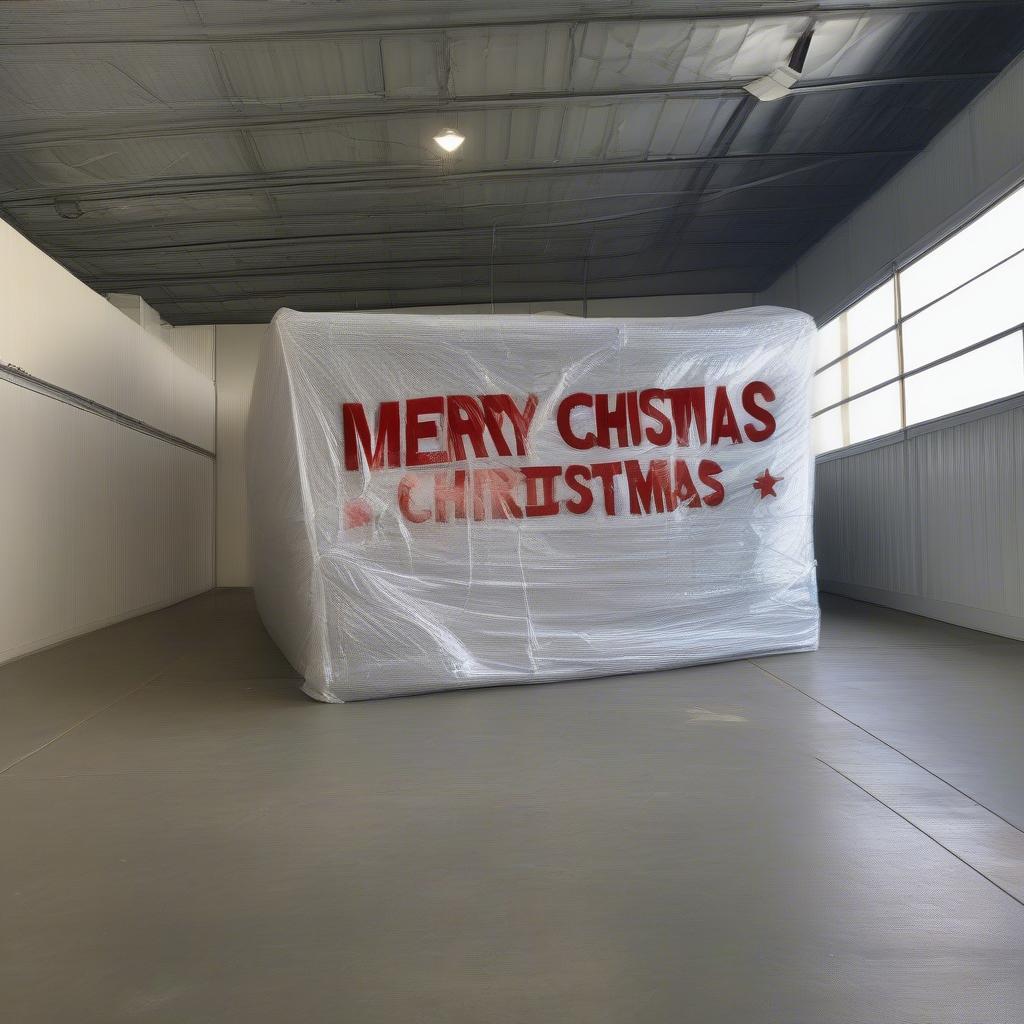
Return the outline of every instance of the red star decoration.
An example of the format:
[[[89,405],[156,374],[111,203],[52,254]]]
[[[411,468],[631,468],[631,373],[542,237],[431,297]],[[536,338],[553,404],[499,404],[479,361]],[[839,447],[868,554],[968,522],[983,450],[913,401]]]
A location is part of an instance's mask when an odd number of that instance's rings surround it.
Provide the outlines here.
[[[759,492],[761,500],[770,495],[777,496],[775,489],[775,485],[783,479],[774,477],[767,468],[762,475],[757,477],[752,487]]]
[[[358,498],[346,502],[343,511],[344,524],[346,529],[354,529],[371,523],[373,518],[372,510],[368,502],[362,498]]]

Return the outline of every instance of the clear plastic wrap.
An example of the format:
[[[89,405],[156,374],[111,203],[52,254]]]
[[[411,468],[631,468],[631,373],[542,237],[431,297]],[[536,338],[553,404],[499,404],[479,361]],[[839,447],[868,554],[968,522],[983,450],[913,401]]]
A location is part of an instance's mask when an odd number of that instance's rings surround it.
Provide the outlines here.
[[[277,313],[261,355],[248,426],[248,481],[256,600],[267,627],[317,700],[336,702],[447,689],[601,676],[817,648],[819,622],[812,543],[813,462],[810,437],[812,320],[798,311],[758,308],[687,319],[579,319],[556,316],[443,316]]]

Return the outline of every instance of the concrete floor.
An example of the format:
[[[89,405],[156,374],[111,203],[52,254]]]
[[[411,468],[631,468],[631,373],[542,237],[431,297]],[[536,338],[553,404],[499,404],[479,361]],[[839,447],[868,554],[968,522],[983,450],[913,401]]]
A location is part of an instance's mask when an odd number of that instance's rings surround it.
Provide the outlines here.
[[[1020,1024],[1024,1007],[1024,645],[844,600],[826,598],[821,652],[605,680],[453,693],[341,706],[317,705],[300,695],[289,668],[261,628],[249,592],[222,590],[0,668],[0,1016],[14,1024],[111,1022],[369,1024],[896,1024]]]

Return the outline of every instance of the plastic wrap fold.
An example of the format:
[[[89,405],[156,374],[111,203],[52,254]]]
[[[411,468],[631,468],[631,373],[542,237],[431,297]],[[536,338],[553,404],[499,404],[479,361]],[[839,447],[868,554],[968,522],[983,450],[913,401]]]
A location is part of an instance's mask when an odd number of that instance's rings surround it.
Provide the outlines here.
[[[261,354],[248,427],[248,490],[256,596],[265,625],[318,700],[345,701],[437,690],[631,673],[817,647],[819,625],[812,542],[813,463],[810,440],[811,319],[791,310],[760,308],[686,319],[579,319],[556,316],[441,316],[277,313]]]

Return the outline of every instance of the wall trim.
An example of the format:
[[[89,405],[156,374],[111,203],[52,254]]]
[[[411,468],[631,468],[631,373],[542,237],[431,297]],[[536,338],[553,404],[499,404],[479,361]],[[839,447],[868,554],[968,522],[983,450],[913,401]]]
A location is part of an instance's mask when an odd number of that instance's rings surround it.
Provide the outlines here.
[[[7,363],[0,363],[0,379],[6,382],[144,434],[213,460],[217,459],[215,453],[173,434],[67,389],[31,374],[20,367]]]
[[[954,412],[938,418],[913,425],[901,430],[827,452],[815,456],[817,464],[843,459],[904,442],[920,436],[1010,412],[1024,406],[1024,391],[1008,397]]]
[[[1024,618],[934,599],[917,595],[900,593],[862,585],[829,580],[819,580],[819,591],[891,608],[917,615],[946,622],[981,632],[1024,641]]]

